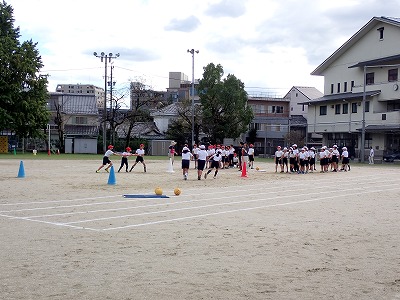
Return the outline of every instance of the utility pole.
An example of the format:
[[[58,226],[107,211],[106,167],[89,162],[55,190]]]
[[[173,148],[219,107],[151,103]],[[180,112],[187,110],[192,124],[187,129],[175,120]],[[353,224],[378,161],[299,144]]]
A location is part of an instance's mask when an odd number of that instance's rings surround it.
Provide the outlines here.
[[[115,127],[114,129],[115,121],[114,119],[115,115],[113,105],[113,88],[117,82],[113,81],[113,72],[114,66],[111,66],[110,75],[110,80],[108,83],[108,84],[110,87],[110,143],[113,144],[114,144],[115,140]]]
[[[192,148],[195,143],[194,136],[194,124],[195,120],[194,116],[195,112],[194,101],[194,54],[197,53],[198,55],[199,51],[200,50],[188,49],[187,52],[192,54],[192,90],[191,94],[192,98]]]
[[[106,127],[107,113],[106,101],[107,95],[107,62],[112,62],[110,61],[114,58],[118,58],[120,55],[118,52],[114,57],[113,53],[109,53],[108,55],[103,52],[101,52],[99,56],[96,51],[92,54],[96,57],[100,58],[102,63],[104,61],[105,65],[105,69],[104,90],[104,101],[103,110],[104,108],[103,115],[103,152],[106,152],[107,148],[106,137],[106,133],[107,125]]]

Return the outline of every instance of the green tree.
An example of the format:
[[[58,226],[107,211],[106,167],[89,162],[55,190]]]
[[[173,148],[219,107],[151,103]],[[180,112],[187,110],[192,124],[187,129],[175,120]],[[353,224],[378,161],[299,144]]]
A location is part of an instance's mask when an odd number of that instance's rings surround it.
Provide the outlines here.
[[[32,40],[26,41],[21,44],[19,40],[20,36],[19,27],[14,28],[13,9],[4,1],[0,3],[0,131],[5,130],[10,130],[20,137],[42,137],[44,129],[49,120],[49,113],[47,109],[47,101],[49,98],[47,92],[47,77],[39,75],[39,71],[43,66],[38,50],[36,49],[37,43],[33,43]]]
[[[250,123],[253,118],[253,114],[252,110],[247,104],[248,95],[244,88],[244,84],[232,74],[228,74],[226,78],[222,78],[224,74],[223,68],[219,63],[216,67],[212,62],[204,68],[203,79],[200,80],[198,85],[199,95],[202,107],[202,113],[203,129],[205,133],[209,135],[210,141],[218,143],[222,143],[224,138],[238,138],[242,133],[246,132]]]

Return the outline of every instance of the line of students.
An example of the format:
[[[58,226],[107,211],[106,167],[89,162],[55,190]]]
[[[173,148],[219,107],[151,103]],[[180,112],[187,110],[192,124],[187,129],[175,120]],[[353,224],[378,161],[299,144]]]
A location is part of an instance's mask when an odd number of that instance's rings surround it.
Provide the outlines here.
[[[346,147],[342,147],[342,153],[339,152],[337,145],[333,145],[329,150],[326,146],[322,146],[318,154],[313,146],[309,149],[305,146],[299,150],[296,144],[293,144],[289,149],[285,146],[282,150],[280,145],[278,146],[274,156],[275,164],[275,172],[278,172],[278,166],[280,166],[280,173],[289,173],[289,165],[291,173],[305,174],[311,172],[316,171],[316,160],[319,159],[321,171],[319,172],[323,173],[331,171],[334,172],[350,170],[349,159],[349,155]],[[339,162],[341,158],[342,164],[340,171],[339,169]]]

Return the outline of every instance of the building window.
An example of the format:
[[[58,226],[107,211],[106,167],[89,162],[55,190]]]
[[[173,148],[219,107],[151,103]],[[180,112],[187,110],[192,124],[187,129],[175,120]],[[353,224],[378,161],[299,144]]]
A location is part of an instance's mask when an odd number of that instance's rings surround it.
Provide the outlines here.
[[[387,102],[387,110],[388,112],[395,111],[400,111],[400,105],[399,103],[391,102]]]
[[[388,81],[390,82],[397,81],[398,79],[398,70],[397,68],[395,69],[389,69],[388,72]]]
[[[75,124],[84,124],[84,125],[88,123],[87,117],[76,117],[75,120]]]
[[[340,93],[340,83],[337,83],[337,93]]]
[[[365,112],[369,112],[370,110],[370,101],[365,101]]]
[[[371,85],[374,84],[374,72],[369,72],[371,73],[366,73],[366,83],[367,85]]]
[[[325,104],[324,106],[320,106],[320,115],[327,115],[327,107]]]
[[[347,82],[344,82],[344,92],[347,92]]]
[[[302,108],[303,113],[305,110],[305,105],[303,103]]]
[[[334,84],[331,84],[331,94],[335,93],[334,92]]]
[[[341,105],[340,104],[336,104],[335,107],[335,114],[340,114]]]
[[[354,102],[353,104],[352,102],[352,113],[357,113],[357,109],[358,103]]]
[[[276,113],[282,114],[283,112],[283,106],[276,106]]]
[[[351,90],[352,92],[355,85],[354,81],[351,81]]]
[[[343,103],[342,108],[342,113],[344,114],[348,114],[348,103]]]
[[[250,126],[250,130],[254,129],[258,131],[261,129],[261,124],[259,123],[251,123]]]
[[[376,30],[379,32],[379,39],[382,40],[384,39],[384,27],[381,27]]]
[[[382,114],[382,120],[386,120],[386,114]]]

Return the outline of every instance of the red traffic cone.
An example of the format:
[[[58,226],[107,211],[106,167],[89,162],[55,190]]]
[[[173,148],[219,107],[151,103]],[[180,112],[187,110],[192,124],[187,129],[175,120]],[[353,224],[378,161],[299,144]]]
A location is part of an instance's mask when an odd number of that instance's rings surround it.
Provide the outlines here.
[[[246,166],[246,162],[243,162],[242,171],[241,177],[248,177],[247,174]]]

